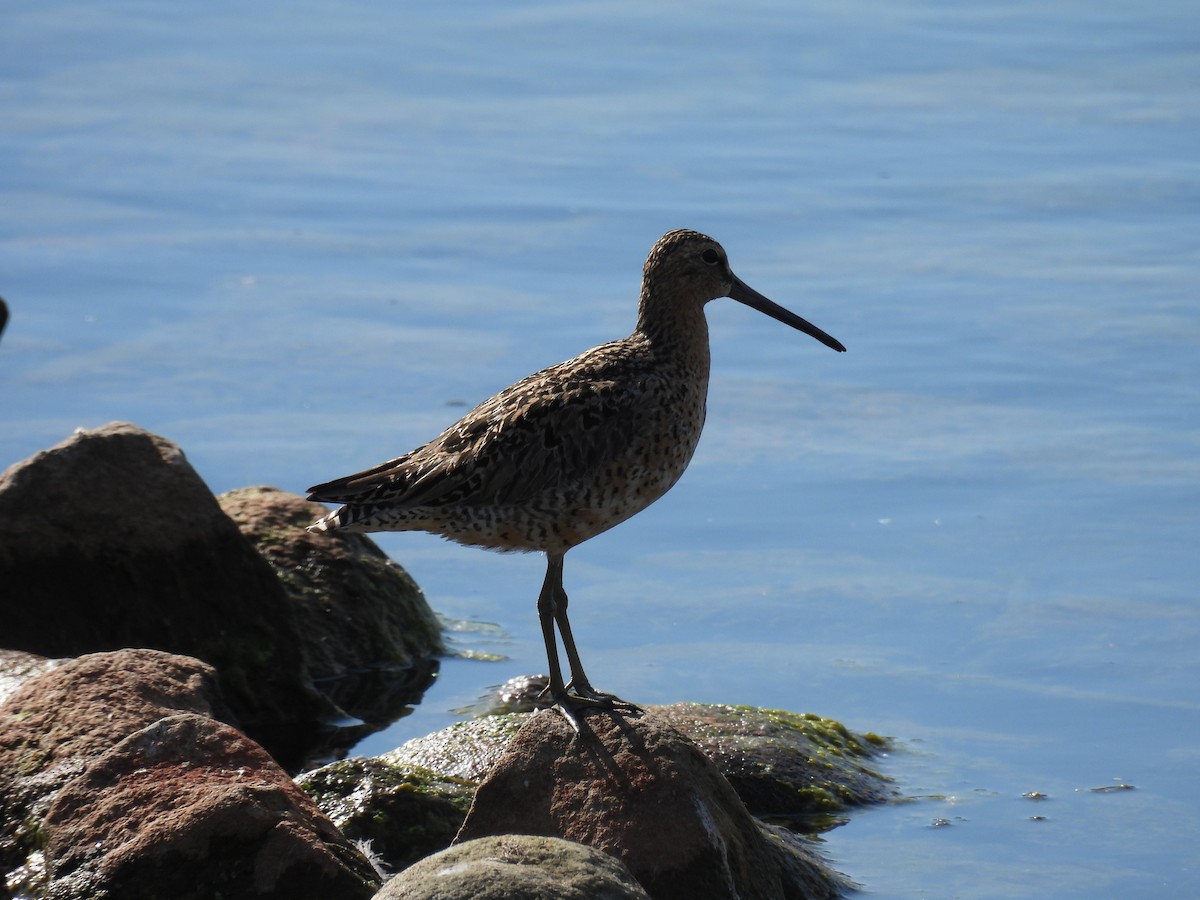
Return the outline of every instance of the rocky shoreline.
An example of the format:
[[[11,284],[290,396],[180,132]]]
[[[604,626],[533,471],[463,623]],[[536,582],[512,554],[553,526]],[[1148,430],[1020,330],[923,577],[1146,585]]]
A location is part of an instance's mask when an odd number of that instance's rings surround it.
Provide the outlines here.
[[[636,716],[591,712],[580,736],[552,711],[489,715],[427,736],[377,758],[338,759],[363,736],[401,717],[434,678],[442,645],[437,620],[412,580],[365,536],[308,535],[302,527],[322,508],[272,488],[247,488],[214,498],[176,445],[131,425],[117,423],[77,434],[0,475],[0,737],[0,898],[350,898],[833,897],[850,887],[822,858],[797,822],[893,797],[891,784],[870,766],[887,744],[817,716],[698,704],[651,708]]]

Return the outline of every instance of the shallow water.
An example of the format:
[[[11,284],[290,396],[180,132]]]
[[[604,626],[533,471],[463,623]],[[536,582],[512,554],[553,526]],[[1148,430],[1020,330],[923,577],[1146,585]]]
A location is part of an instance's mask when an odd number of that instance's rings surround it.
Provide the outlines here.
[[[1200,196],[1197,16],[1187,3],[927,3],[559,4],[404,6],[312,2],[262,8],[9,0],[0,11],[0,289],[14,315],[0,343],[0,465],[18,460],[82,427],[124,418],[176,440],[215,491],[264,482],[292,490],[378,462],[424,441],[475,402],[532,370],[629,331],[643,255],[665,229],[693,227],[720,238],[741,278],[847,343],[843,356],[727,300],[710,305],[714,363],[708,430],[681,484],[649,511],[572,553],[565,570],[576,630],[595,682],[641,703],[694,699],[809,710],[897,738],[886,767],[914,802],[858,813],[827,837],[827,852],[874,897],[1183,896],[1199,892],[1200,568],[1200,311],[1196,298]],[[445,616],[499,628],[457,635],[459,646],[507,654],[502,664],[451,660],[420,710],[360,749],[374,753],[449,722],[489,684],[544,667],[533,605],[543,564],[449,545],[423,534],[381,538]]]

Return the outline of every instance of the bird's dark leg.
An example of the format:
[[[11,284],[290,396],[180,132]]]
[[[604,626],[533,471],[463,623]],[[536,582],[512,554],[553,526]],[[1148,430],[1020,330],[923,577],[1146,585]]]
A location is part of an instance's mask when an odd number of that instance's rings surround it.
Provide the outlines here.
[[[538,613],[548,661],[550,682],[546,689],[559,709],[578,732],[578,724],[564,706],[569,697],[562,675],[554,629],[559,602],[565,602],[565,594],[562,587],[563,555],[547,553],[548,564],[546,576],[538,600]]]
[[[547,574],[539,600],[538,608],[550,667],[550,684],[547,689],[555,701],[555,705],[575,729],[580,731],[575,709],[579,705],[587,705],[638,712],[638,707],[611,694],[593,689],[584,671],[567,616],[568,598],[562,584],[563,555],[559,554],[548,554]],[[571,676],[570,684],[564,686],[553,629],[556,624],[568,659]]]

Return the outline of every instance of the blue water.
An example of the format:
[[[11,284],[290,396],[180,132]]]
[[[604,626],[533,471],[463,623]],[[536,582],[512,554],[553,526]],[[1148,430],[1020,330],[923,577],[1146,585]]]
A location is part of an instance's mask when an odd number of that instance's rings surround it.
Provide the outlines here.
[[[885,766],[914,802],[861,812],[826,838],[834,860],[874,897],[1185,896],[1200,894],[1200,345],[1200,15],[1186,2],[741,3],[183,4],[6,0],[0,15],[0,285],[14,315],[0,343],[0,465],[19,460],[82,427],[127,419],[179,442],[214,491],[263,482],[293,490],[373,464],[423,442],[476,402],[530,371],[630,330],[643,255],[665,229],[693,227],[720,238],[741,278],[847,343],[844,356],[727,300],[709,306],[715,358],[708,427],[693,466],[672,493],[636,519],[572,552],[565,569],[576,631],[595,682],[641,703],[694,699],[812,710],[898,739]],[[418,712],[361,748],[374,753],[449,722],[489,684],[544,668],[533,606],[542,562],[455,547],[423,534],[381,538],[445,616],[499,628],[457,635],[460,647],[507,654],[501,664],[452,660]]]

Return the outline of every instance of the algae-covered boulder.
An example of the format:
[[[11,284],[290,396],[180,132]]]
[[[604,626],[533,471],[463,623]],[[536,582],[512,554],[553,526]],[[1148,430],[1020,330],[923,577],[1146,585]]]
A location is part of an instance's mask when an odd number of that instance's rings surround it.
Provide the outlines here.
[[[760,815],[788,817],[841,811],[850,807],[886,801],[895,795],[890,780],[871,767],[870,760],[887,750],[887,740],[873,734],[856,734],[835,720],[818,716],[744,706],[683,703],[653,707],[654,715],[684,733],[709,757],[738,793],[751,812]]]
[[[449,846],[465,819],[477,784],[466,780],[434,772],[416,765],[392,763],[380,758],[354,757],[332,763],[298,776],[297,783],[347,838],[370,847],[371,854],[388,870],[397,871]]]

